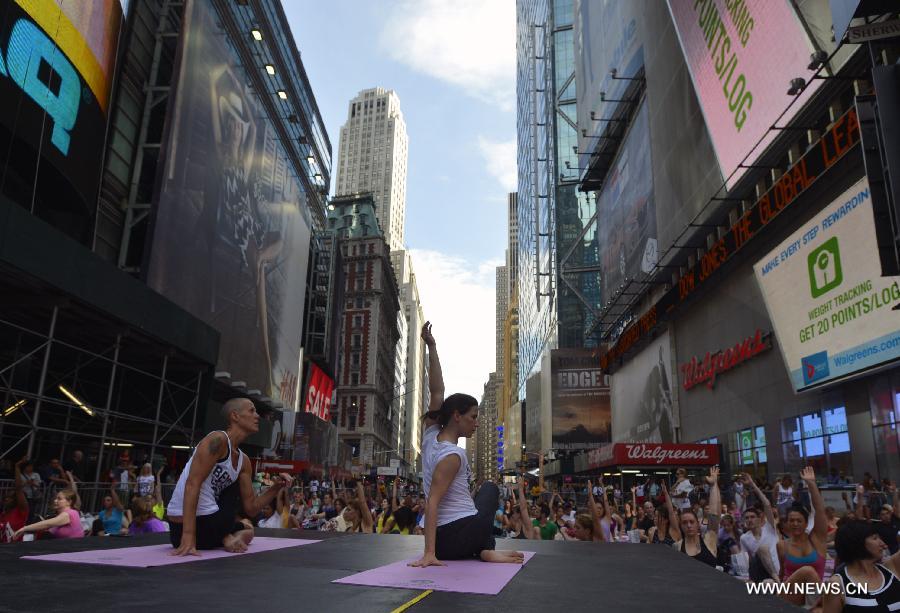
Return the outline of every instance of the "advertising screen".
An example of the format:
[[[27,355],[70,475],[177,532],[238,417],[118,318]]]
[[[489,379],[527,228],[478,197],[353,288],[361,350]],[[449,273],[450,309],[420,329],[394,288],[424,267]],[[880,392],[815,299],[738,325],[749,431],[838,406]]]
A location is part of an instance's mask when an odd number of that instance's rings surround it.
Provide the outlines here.
[[[0,17],[0,164],[4,170],[0,187],[4,194],[83,242],[89,242],[100,174],[109,100],[122,14],[118,0],[98,0],[94,1],[8,0]]]
[[[332,403],[332,398],[334,387],[334,381],[325,374],[323,370],[313,363],[310,363],[307,390],[307,394],[304,406],[304,412],[312,414],[324,421],[330,421],[331,417],[330,410]]]
[[[552,447],[556,449],[582,449],[595,447],[610,441],[610,393],[608,376],[603,375],[591,349],[559,349],[551,351],[552,401]]]
[[[311,233],[305,196],[256,93],[249,89],[243,67],[207,1],[187,3],[177,90],[167,141],[164,173],[155,210],[152,243],[147,266],[147,284],[221,331],[218,369],[283,403],[286,410],[299,411],[301,399],[298,391],[302,319]]]
[[[623,145],[607,176],[605,184],[598,198],[598,236],[601,272],[600,276],[601,296],[612,297],[627,278],[634,278],[651,271],[657,262],[656,215],[652,179],[648,109],[645,103],[637,113]]]
[[[668,4],[721,169],[730,189],[744,172],[739,166],[747,154],[752,154],[746,163],[750,164],[774,138],[776,132],[768,132],[794,97],[787,92],[793,79],[802,78],[808,81],[815,71],[808,69],[813,48],[789,0],[769,0],[763,3],[734,0],[668,0]],[[821,84],[822,80],[813,80],[777,126],[785,125]]]
[[[613,442],[641,442],[670,443],[674,441],[673,399],[670,338],[668,333],[664,333],[650,344],[611,377],[612,415]]]
[[[293,433],[293,459],[304,461],[323,466],[341,466],[341,458],[342,448],[347,447],[339,442],[338,435],[338,428],[330,422],[325,422],[310,413],[297,413]]]
[[[900,358],[900,314],[894,309],[900,302],[900,277],[882,277],[869,186],[865,178],[854,185],[756,264],[754,270],[766,304],[793,387],[797,391],[819,386]]]

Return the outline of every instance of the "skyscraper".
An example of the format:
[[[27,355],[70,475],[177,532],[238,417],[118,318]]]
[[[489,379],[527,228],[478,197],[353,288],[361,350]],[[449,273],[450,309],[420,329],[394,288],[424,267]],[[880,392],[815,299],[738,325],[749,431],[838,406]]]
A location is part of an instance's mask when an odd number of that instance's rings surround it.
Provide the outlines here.
[[[403,249],[405,224],[408,139],[399,99],[394,91],[378,87],[361,91],[349,104],[347,120],[340,131],[336,195],[345,195],[360,192],[371,192],[374,196],[376,215],[386,242],[391,251]]]
[[[515,289],[517,285],[518,265],[518,196],[517,192],[508,193],[508,244],[506,252],[507,280],[507,289],[508,295],[511,299],[515,294]]]
[[[479,425],[473,438],[476,439],[476,465],[474,471],[477,479],[496,479],[499,471],[497,465],[498,450],[497,443],[498,439],[496,394],[497,390],[497,373],[492,372],[484,386],[483,396],[479,408]]]
[[[497,425],[504,428],[504,448],[506,469],[512,467],[519,457],[521,440],[509,436],[519,434],[522,429],[517,417],[521,411],[514,412],[512,407],[517,406],[519,381],[518,362],[519,347],[518,318],[518,203],[517,192],[508,194],[508,244],[506,252],[506,264],[503,279],[498,273],[497,284],[497,317],[498,335],[496,351],[498,355],[497,364],[497,386],[496,391]]]
[[[402,396],[404,435],[400,442],[401,458],[406,464],[409,474],[418,473],[417,465],[420,453],[421,425],[421,417],[426,410],[427,401],[423,391],[427,391],[426,368],[426,350],[424,342],[421,338],[420,331],[425,320],[411,258],[408,251],[395,251],[390,254],[398,285],[401,313],[406,318],[406,345],[403,350],[406,367],[401,379],[396,381],[397,387],[394,395]]]
[[[508,270],[507,266],[498,266],[496,270],[495,293],[496,293],[495,322],[495,363],[497,376],[502,379],[502,374],[505,369],[505,364],[503,348],[504,342],[503,332],[506,319],[508,314],[509,302],[509,297]]]
[[[584,334],[593,321],[592,314],[600,305],[596,243],[597,225],[595,193],[577,191],[578,169],[574,17],[574,0],[517,0],[517,121],[518,189],[514,205],[511,194],[509,206],[516,209],[518,262],[516,266],[519,318],[519,398],[524,398],[527,379],[540,371],[542,359],[554,348],[594,346],[596,340]]]
[[[505,331],[509,307],[509,295],[508,270],[507,266],[496,267],[495,296],[495,373],[493,394],[495,413],[495,425],[502,425],[505,414],[506,405],[504,392],[506,384],[504,378],[504,373],[506,372]]]

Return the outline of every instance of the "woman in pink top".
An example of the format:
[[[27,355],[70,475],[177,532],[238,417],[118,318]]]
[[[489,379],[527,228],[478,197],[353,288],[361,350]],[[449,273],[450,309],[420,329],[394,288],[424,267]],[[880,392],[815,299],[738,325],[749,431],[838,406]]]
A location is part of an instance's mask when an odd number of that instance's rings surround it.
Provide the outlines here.
[[[26,532],[36,532],[47,530],[56,538],[81,538],[85,535],[81,525],[79,512],[73,507],[76,500],[76,495],[74,491],[69,489],[59,490],[54,501],[58,516],[25,526],[16,531],[15,538]]]

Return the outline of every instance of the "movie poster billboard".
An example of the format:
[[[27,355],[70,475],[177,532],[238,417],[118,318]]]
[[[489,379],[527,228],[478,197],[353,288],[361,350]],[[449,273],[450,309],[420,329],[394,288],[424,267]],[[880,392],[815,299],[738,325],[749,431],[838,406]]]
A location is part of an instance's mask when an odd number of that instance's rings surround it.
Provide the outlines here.
[[[609,172],[597,200],[598,212],[598,239],[600,254],[600,272],[601,295],[608,298],[614,295],[627,278],[636,278],[651,271],[657,262],[657,225],[652,176],[648,108],[645,102],[637,112],[626,136],[625,141]]]
[[[770,0],[764,3],[734,2],[727,0],[668,0],[668,5],[716,153],[721,171],[730,189],[743,174],[742,162],[749,153],[748,165],[758,157],[778,134],[769,127],[786,125],[821,85],[823,80],[810,80],[815,71],[809,68],[811,55],[815,50],[790,0]],[[788,113],[780,117],[794,97],[787,92],[796,77],[810,82]]]
[[[862,178],[755,264],[754,271],[775,330],[792,385],[796,392],[820,386],[900,359],[900,314],[896,309],[900,302],[900,277],[882,277],[870,190],[867,179]]]
[[[551,352],[552,445],[553,449],[588,449],[610,442],[611,426],[609,377],[602,373],[591,349],[558,349]]]
[[[147,267],[147,284],[216,328],[221,334],[218,368],[283,404],[287,410],[300,410],[299,375],[302,321],[311,231],[306,197],[274,130],[222,28],[217,23],[211,2],[187,2],[176,96],[172,109],[164,171],[153,226],[152,244]]]
[[[89,244],[93,234],[93,215],[95,210],[117,49],[122,20],[122,10],[118,0],[97,0],[89,2],[7,0],[0,14],[0,157],[4,178],[0,183],[4,194],[28,207],[32,212],[83,243]]]
[[[611,376],[612,420],[612,441],[617,442],[673,443],[675,429],[670,337],[667,331],[652,342]]]

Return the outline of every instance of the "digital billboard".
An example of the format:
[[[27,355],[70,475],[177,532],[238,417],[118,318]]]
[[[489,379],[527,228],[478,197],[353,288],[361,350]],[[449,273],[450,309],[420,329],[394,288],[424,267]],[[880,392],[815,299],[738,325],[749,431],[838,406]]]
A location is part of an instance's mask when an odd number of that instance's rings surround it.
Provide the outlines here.
[[[332,398],[334,389],[334,381],[320,368],[315,364],[310,361],[307,388],[307,393],[304,406],[304,412],[312,414],[324,421],[330,421],[331,415]]]
[[[109,99],[122,16],[119,0],[97,0],[93,2],[40,0],[8,0],[0,17],[0,162],[3,168],[2,192],[12,200],[29,207],[32,212],[85,243],[90,241],[104,144]]]
[[[603,374],[591,349],[558,349],[551,352],[552,449],[586,449],[610,442],[610,392],[608,376]]]
[[[674,442],[675,421],[673,415],[674,409],[670,338],[667,332],[652,342],[631,360],[611,376],[612,420],[613,442],[639,442],[670,443]]]
[[[627,278],[635,278],[651,271],[657,262],[657,223],[652,178],[648,108],[644,103],[636,114],[623,145],[611,167],[602,190],[597,198],[598,214],[598,237],[601,271],[600,275],[601,295],[608,298],[614,295]]]
[[[668,0],[668,5],[713,144],[721,171],[730,189],[745,171],[739,167],[747,154],[749,165],[777,135],[769,127],[785,125],[821,85],[821,80],[813,80],[784,117],[778,120],[794,97],[787,93],[793,79],[801,78],[808,82],[815,71],[808,68],[814,48],[789,0],[769,0],[763,3],[728,0]]]
[[[900,358],[900,315],[895,309],[900,303],[900,277],[882,277],[868,180],[863,178],[754,265],[754,271],[765,301],[793,387],[798,391],[822,385]]]
[[[218,368],[283,404],[287,410],[299,411],[301,400],[299,390],[302,319],[311,233],[306,198],[271,123],[249,83],[242,64],[217,21],[209,2],[187,3],[177,86],[165,148],[166,158],[154,214],[152,239],[146,268],[148,285],[216,328],[221,334]]]

